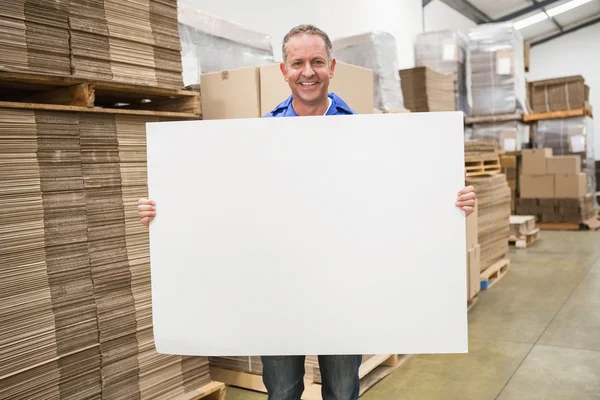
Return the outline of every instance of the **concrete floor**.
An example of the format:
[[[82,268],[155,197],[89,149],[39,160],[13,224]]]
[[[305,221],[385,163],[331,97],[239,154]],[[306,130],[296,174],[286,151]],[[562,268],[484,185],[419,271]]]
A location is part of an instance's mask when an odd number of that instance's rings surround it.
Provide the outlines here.
[[[541,240],[529,249],[512,250],[509,256],[512,261],[510,272],[491,289],[480,294],[479,301],[469,314],[469,353],[462,355],[415,355],[404,365],[364,394],[360,400],[492,400],[575,400],[600,399],[600,232],[557,232],[543,231]],[[264,400],[266,395],[228,387],[228,400]]]

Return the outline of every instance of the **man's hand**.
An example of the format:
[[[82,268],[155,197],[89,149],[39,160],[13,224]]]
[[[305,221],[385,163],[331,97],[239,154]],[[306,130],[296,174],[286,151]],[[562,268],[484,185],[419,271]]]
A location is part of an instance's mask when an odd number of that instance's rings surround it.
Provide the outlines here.
[[[457,199],[456,206],[463,210],[465,212],[465,216],[469,216],[474,210],[474,208],[476,197],[475,191],[473,186],[467,186],[458,193],[458,197]]]
[[[149,226],[149,224],[154,218],[156,214],[156,207],[155,209],[156,204],[155,202],[144,198],[138,199],[138,213],[141,223],[145,226]]]

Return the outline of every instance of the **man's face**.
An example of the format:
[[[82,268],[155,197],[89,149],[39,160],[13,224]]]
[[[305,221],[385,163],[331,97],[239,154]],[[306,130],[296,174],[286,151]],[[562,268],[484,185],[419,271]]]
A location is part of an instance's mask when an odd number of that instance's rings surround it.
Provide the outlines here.
[[[287,44],[287,57],[284,63],[281,64],[281,70],[291,89],[293,95],[295,99],[309,105],[317,104],[328,96],[329,81],[334,77],[335,59],[329,62],[325,43],[321,36],[310,34],[301,34],[291,37]]]

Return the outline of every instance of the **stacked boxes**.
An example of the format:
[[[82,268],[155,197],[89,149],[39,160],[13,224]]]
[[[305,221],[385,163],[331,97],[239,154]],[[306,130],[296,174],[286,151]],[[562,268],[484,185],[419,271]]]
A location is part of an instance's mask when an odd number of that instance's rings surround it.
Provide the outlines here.
[[[582,76],[570,76],[565,77],[529,82],[529,101],[533,112],[538,113],[548,112],[562,110],[579,109],[584,108],[589,100],[589,87],[586,85]]]
[[[478,240],[481,247],[481,271],[485,270],[504,257],[509,252],[508,241],[510,233],[510,198],[511,192],[504,174],[496,174],[489,177],[479,177],[467,178],[467,184],[473,185],[477,194],[478,212]]]
[[[467,301],[471,300],[479,293],[480,289],[481,254],[481,249],[478,238],[478,206],[476,201],[474,212],[466,218],[466,232],[467,236],[466,240],[467,246]]]
[[[552,149],[548,148],[528,149],[522,151],[522,174],[520,178],[520,198],[518,208],[518,213],[524,215],[536,215],[541,222],[581,222],[593,216],[594,208],[593,196],[588,193],[588,179],[586,173],[581,171],[581,160],[579,155],[559,156],[553,155]]]
[[[426,67],[417,67],[400,71],[401,84],[405,107],[413,112],[420,112],[451,111],[456,110],[454,90],[454,85],[452,76],[438,73]]]
[[[430,32],[419,34],[416,39],[415,48],[416,67],[423,66],[439,73],[452,76],[456,110],[463,111],[466,115],[470,115],[470,107],[468,101],[466,77],[467,47],[468,38],[459,31],[446,30],[444,31]]]
[[[516,213],[516,202],[520,195],[520,191],[519,189],[520,183],[519,179],[521,168],[521,157],[519,152],[514,154],[504,154],[500,155],[500,161],[502,169],[502,173],[506,175],[507,180],[509,187],[511,190],[511,213],[514,214]]]

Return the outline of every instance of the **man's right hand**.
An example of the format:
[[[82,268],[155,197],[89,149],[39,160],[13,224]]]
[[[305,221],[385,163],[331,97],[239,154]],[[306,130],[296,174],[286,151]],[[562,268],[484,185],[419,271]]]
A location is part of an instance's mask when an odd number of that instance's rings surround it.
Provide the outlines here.
[[[155,209],[156,204],[155,202],[145,198],[138,199],[138,214],[141,222],[144,226],[148,226],[149,224],[154,218],[156,214],[156,207]]]

